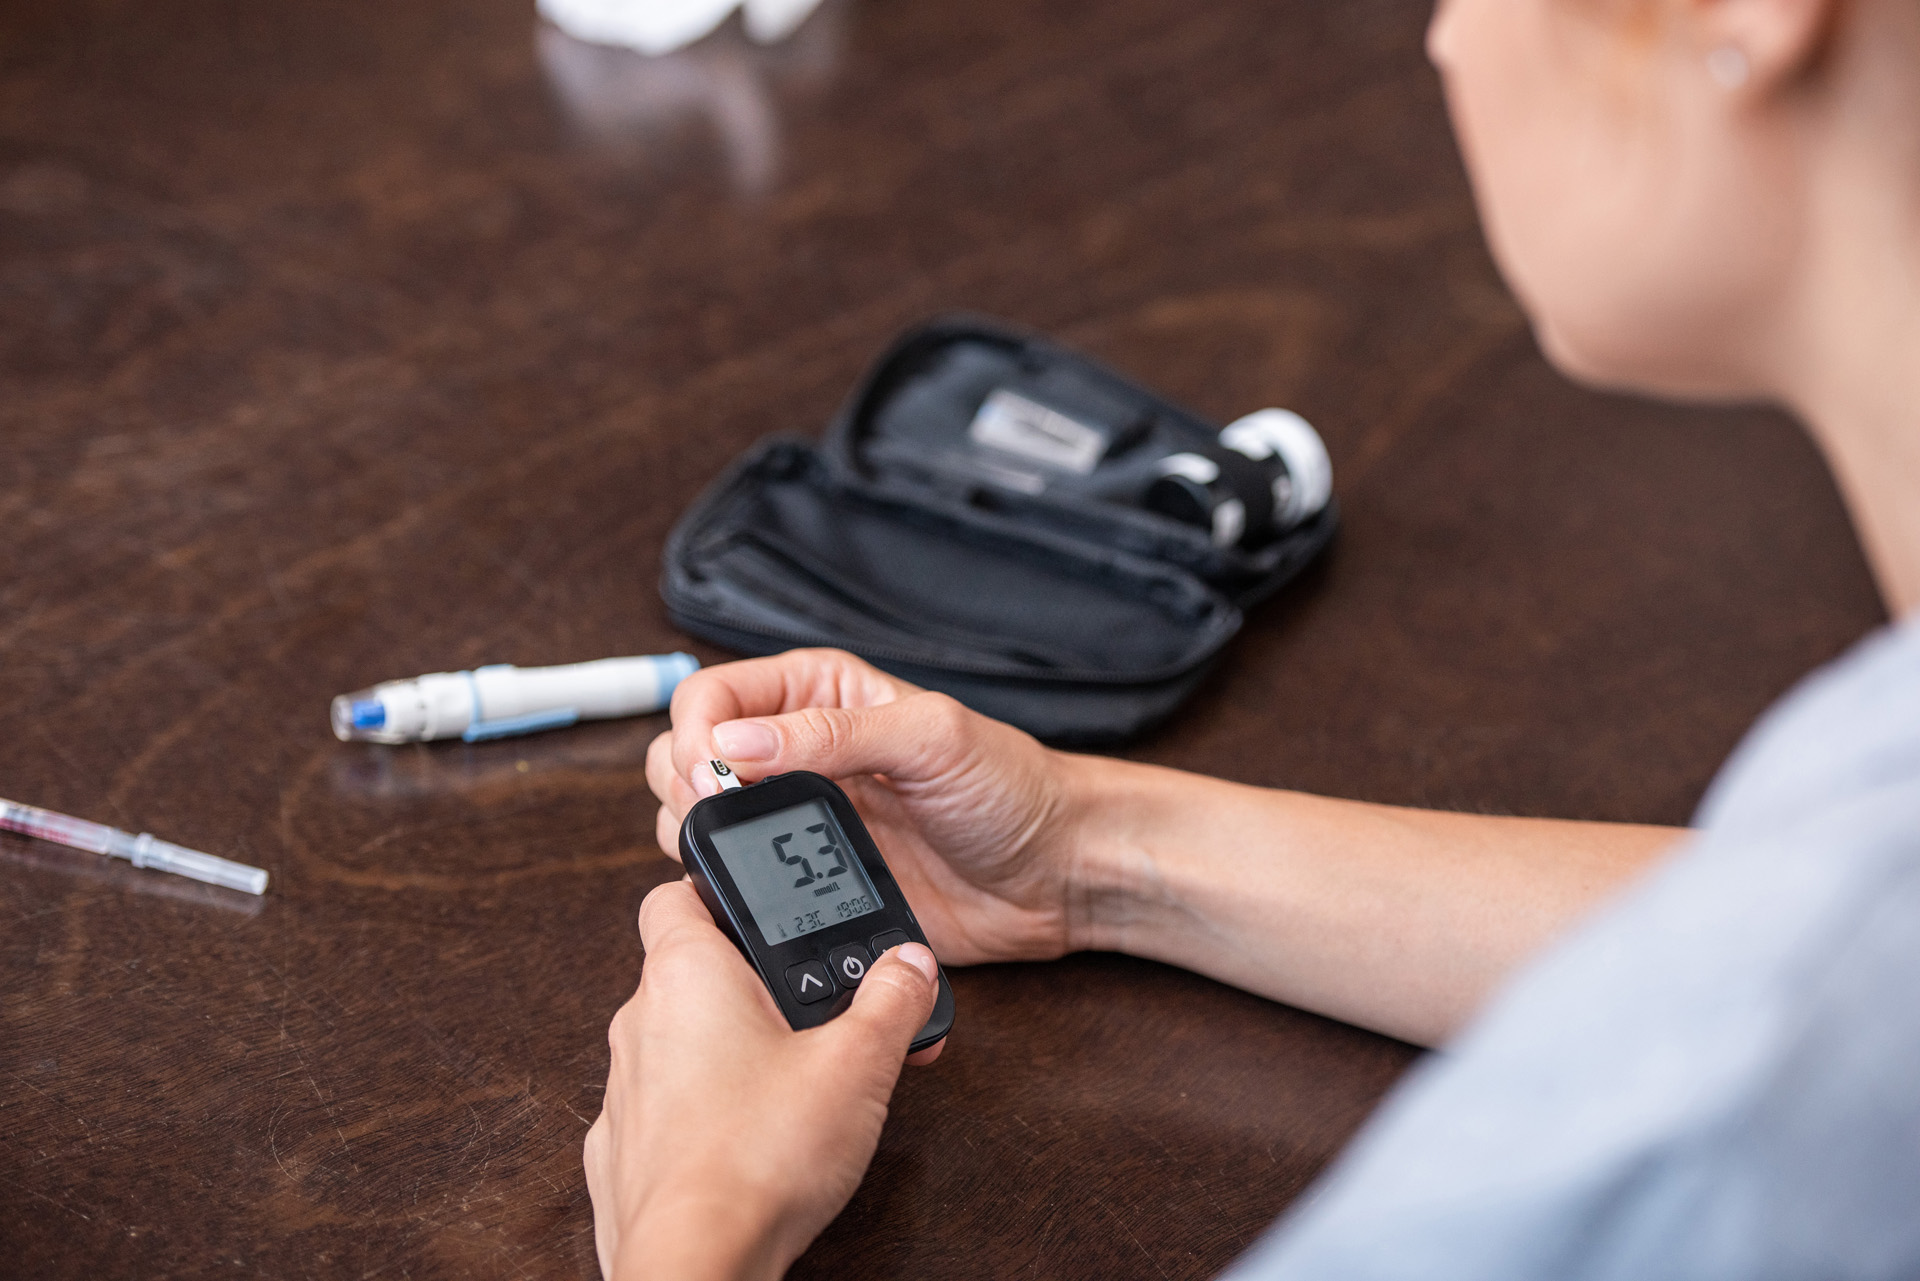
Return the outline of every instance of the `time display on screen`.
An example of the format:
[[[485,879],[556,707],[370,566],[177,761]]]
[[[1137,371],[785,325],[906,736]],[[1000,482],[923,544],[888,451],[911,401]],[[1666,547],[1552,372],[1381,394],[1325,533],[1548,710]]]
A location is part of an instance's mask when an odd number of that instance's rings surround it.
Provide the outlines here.
[[[711,832],[709,839],[753,915],[767,945],[772,946],[878,910],[882,903],[826,802],[814,800]]]

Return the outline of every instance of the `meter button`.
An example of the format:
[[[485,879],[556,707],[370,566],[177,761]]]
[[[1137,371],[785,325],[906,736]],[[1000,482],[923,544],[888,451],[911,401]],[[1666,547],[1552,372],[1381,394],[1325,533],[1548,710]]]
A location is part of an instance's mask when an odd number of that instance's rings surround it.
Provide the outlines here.
[[[904,945],[912,940],[905,930],[890,930],[874,937],[871,941],[871,948],[874,956],[879,957],[889,949]]]
[[[788,967],[785,973],[786,980],[795,998],[802,1004],[810,1004],[831,996],[834,991],[833,982],[825,966],[817,960],[810,960]]]
[[[864,977],[871,962],[871,958],[865,949],[856,944],[851,944],[833,950],[829,955],[829,964],[834,977],[843,988],[851,989],[859,985]]]

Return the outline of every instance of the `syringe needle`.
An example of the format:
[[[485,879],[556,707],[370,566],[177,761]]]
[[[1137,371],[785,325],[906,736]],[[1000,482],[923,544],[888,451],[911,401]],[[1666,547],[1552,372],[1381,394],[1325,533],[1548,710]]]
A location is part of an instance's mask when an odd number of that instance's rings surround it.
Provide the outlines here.
[[[256,895],[263,894],[268,880],[267,871],[162,841],[147,833],[133,834],[101,824],[0,798],[0,828],[80,849],[128,860],[138,867],[159,870]]]

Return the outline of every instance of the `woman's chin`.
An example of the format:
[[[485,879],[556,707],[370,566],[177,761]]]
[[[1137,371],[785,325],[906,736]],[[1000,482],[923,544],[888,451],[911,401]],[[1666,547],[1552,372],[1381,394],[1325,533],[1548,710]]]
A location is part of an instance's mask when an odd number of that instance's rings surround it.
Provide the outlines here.
[[[1548,362],[1565,377],[1590,390],[1650,396],[1699,403],[1718,404],[1747,402],[1766,398],[1767,392],[1712,366],[1710,361],[1688,358],[1688,354],[1667,346],[1657,350],[1642,341],[1610,342],[1575,335],[1549,321],[1534,322],[1535,340]]]

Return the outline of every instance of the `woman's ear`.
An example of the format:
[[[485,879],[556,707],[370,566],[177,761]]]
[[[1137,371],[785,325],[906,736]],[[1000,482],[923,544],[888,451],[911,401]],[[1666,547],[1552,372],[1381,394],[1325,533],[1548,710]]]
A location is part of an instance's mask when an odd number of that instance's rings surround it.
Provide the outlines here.
[[[1763,98],[1800,79],[1818,61],[1843,0],[1682,0],[1702,59],[1702,70],[1722,91],[1736,95]]]

